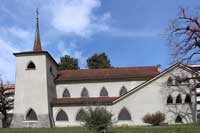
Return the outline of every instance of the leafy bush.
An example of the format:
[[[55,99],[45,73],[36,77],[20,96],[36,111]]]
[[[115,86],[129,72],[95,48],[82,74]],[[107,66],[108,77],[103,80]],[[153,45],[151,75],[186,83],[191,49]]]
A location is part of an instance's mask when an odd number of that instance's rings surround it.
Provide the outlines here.
[[[153,114],[146,114],[143,118],[143,122],[146,123],[151,124],[155,126],[160,125],[165,119],[165,114],[160,112],[159,110],[158,112],[157,112]]]
[[[81,121],[84,122],[84,126],[90,130],[94,130],[98,132],[102,132],[100,131],[104,130],[106,131],[108,127],[112,125],[112,120],[111,122],[112,114],[105,109],[106,108],[102,108],[98,107],[100,108],[94,108],[96,109],[89,108],[86,112],[85,110],[84,116],[83,116]]]

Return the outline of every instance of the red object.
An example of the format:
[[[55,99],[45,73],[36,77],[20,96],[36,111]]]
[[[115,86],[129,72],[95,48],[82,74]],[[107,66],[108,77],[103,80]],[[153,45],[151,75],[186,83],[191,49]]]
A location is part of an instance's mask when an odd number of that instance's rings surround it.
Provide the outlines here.
[[[52,102],[53,105],[68,104],[89,104],[104,103],[111,103],[119,97],[92,97],[90,98],[64,98],[54,99]]]
[[[89,69],[71,70],[65,70],[59,71],[56,81],[74,81],[91,80],[101,80],[118,79],[120,80],[125,79],[136,79],[141,80],[139,79],[145,80],[150,79],[156,76],[160,73],[157,66],[147,66],[143,67],[136,67],[118,68],[114,68],[96,69]]]

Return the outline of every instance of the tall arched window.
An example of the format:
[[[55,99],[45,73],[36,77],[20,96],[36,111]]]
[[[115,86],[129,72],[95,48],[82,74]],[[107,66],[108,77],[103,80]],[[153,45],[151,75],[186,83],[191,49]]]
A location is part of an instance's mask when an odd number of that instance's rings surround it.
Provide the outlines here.
[[[175,120],[175,123],[182,123],[182,119],[180,115],[178,115]]]
[[[26,120],[29,121],[34,121],[38,120],[37,116],[34,110],[32,109],[31,109],[27,112],[26,116]]]
[[[185,98],[185,103],[191,103],[191,98],[189,94],[187,94]]]
[[[81,93],[81,97],[85,98],[89,97],[88,90],[84,87]]]
[[[121,96],[127,93],[127,89],[123,86],[120,91],[120,96]]]
[[[62,110],[60,110],[56,117],[56,121],[68,121],[68,117],[66,113]]]
[[[70,97],[70,93],[69,93],[68,89],[65,89],[63,93],[63,97]]]
[[[118,120],[131,120],[131,115],[130,114],[126,108],[123,108],[120,112],[118,116]]]
[[[100,96],[103,97],[108,97],[108,93],[105,87],[103,87],[100,92]]]
[[[167,99],[167,104],[173,104],[173,99],[171,95],[169,95]]]
[[[180,94],[178,94],[178,96],[176,98],[176,103],[182,103],[182,99]]]
[[[83,109],[82,109],[77,113],[76,117],[76,121],[81,121],[84,117],[85,113]]]
[[[173,85],[173,80],[170,76],[167,81],[167,85]]]
[[[32,61],[30,62],[29,63],[27,67],[27,69],[36,69],[35,65]]]

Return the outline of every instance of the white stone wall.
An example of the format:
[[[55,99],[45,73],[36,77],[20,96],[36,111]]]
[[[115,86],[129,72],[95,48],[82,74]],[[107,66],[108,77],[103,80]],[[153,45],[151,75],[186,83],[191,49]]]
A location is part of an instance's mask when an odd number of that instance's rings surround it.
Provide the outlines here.
[[[75,98],[76,97],[81,97],[81,93],[84,87],[88,90],[90,98],[91,97],[98,97],[100,96],[100,92],[103,87],[105,87],[107,89],[109,97],[118,97],[121,89],[124,86],[127,90],[128,91],[132,89],[138,85],[144,82],[145,81],[120,81],[116,82],[98,82],[80,83],[75,83],[57,84],[56,86],[57,94],[57,98],[62,98],[63,94],[63,93],[66,87],[69,90],[71,97]]]
[[[126,124],[129,125],[144,125],[142,119],[145,114],[150,113],[154,113],[160,111],[166,114],[166,118],[165,122],[170,124],[174,124],[176,116],[179,114],[183,117],[183,122],[188,123],[193,122],[193,116],[191,108],[192,108],[193,104],[173,104],[169,105],[166,103],[168,95],[171,94],[174,98],[174,103],[176,98],[177,94],[182,94],[182,102],[184,102],[185,97],[187,93],[190,93],[191,86],[181,85],[183,86],[170,86],[172,87],[167,86],[167,81],[170,76],[175,76],[183,74],[188,76],[192,75],[190,73],[184,70],[178,68],[168,73],[157,79],[152,82],[141,89],[128,96],[120,101],[115,103],[111,106],[106,107],[110,112],[114,114],[113,119],[115,123],[113,124],[117,126]],[[75,126],[80,125],[80,122],[75,121],[76,115],[80,108],[86,108],[86,106],[64,106],[60,107],[58,106],[53,107],[53,113],[56,127],[65,126]],[[70,90],[73,97],[80,97],[80,92],[76,93],[76,91],[83,87],[85,85],[91,93],[89,94],[93,96],[98,96],[100,90],[103,85],[111,91],[111,96],[119,95],[120,88],[117,88],[116,86],[121,87],[123,83],[116,82],[118,83],[109,83],[110,87],[106,87],[107,83],[100,83],[100,86],[98,83],[92,84],[81,84],[77,85],[72,84],[74,91],[69,85],[57,85],[57,90],[58,94],[61,98],[61,89],[66,87]],[[118,121],[118,117],[120,110],[125,107],[131,115],[132,119],[131,121]],[[60,122],[56,121],[56,115],[60,109],[63,109],[67,114],[69,118],[69,122]],[[193,85],[193,80],[189,82]],[[134,87],[130,85],[129,89]],[[194,95],[191,99],[194,100]],[[118,90],[116,92],[116,87]]]
[[[92,106],[66,106],[67,107],[61,106],[56,106],[58,107],[53,107],[53,117],[55,122],[55,126],[58,127],[74,126],[82,126],[83,123],[79,122],[81,121],[76,121],[76,116],[81,109],[85,109],[86,110],[90,107]],[[61,109],[62,110],[67,114],[69,121],[56,121],[56,117],[58,113]],[[110,111],[111,111],[109,106],[98,106],[98,107],[104,107],[105,108]],[[97,107],[96,105],[92,107]]]
[[[43,114],[47,113],[48,115],[48,108],[47,85],[46,66],[46,56],[44,55],[35,55],[31,56],[22,56],[16,57],[16,78],[15,93],[14,110],[14,114],[26,114],[27,111],[31,108],[33,108],[37,114]],[[34,62],[36,69],[32,69],[28,70],[27,67],[30,61]]]

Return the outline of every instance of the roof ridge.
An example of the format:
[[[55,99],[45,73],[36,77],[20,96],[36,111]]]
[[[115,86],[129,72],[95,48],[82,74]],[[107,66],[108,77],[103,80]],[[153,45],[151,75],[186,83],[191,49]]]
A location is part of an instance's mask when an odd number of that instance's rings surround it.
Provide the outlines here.
[[[125,69],[138,68],[158,68],[157,64],[156,66],[136,66],[122,67],[118,67],[108,68],[104,68],[90,69],[89,68],[83,69],[68,69],[58,70],[61,71],[78,71],[91,70],[105,70],[118,69]]]

